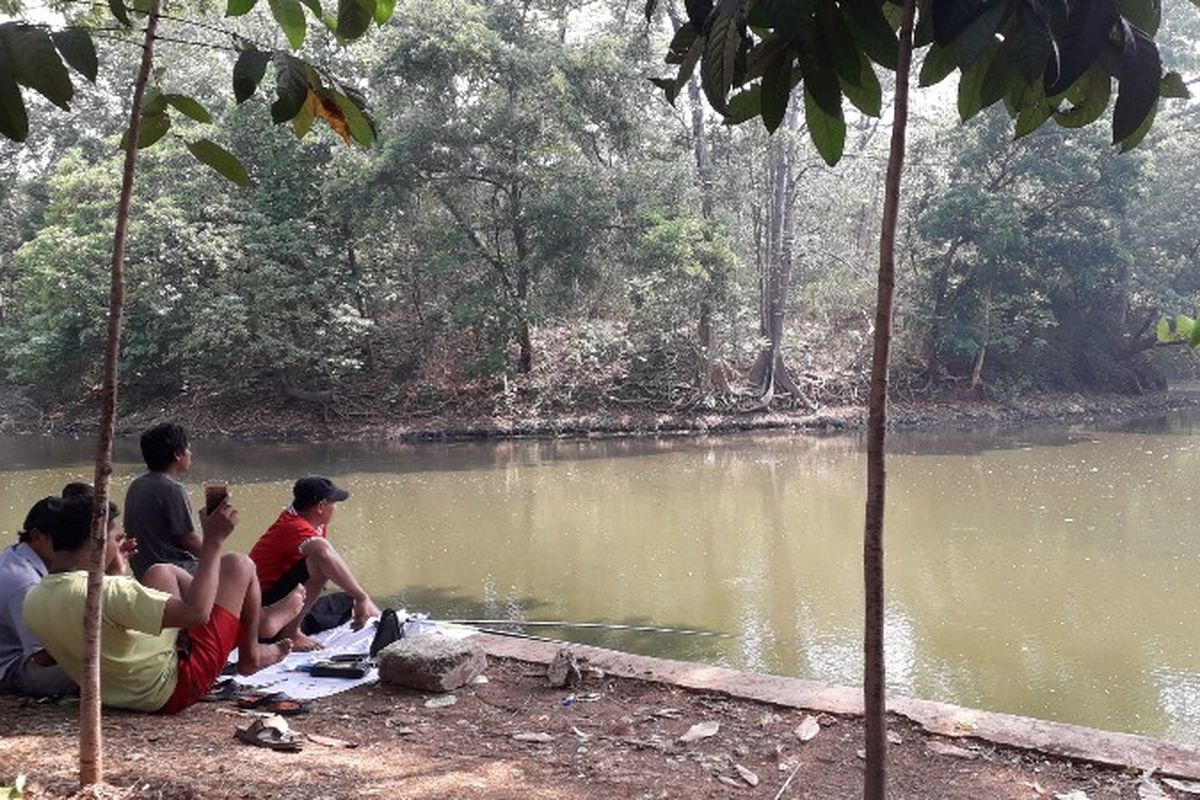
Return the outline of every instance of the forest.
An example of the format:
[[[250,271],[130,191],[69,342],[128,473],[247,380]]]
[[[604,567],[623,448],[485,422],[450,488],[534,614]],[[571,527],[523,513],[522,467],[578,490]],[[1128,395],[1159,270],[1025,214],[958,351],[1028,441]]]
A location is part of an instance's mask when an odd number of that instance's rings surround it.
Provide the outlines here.
[[[795,104],[771,137],[759,123],[733,125],[704,101],[697,77],[676,87],[668,44],[685,19],[667,3],[646,23],[639,4],[560,0],[431,0],[398,3],[387,26],[346,47],[318,24],[309,25],[303,51],[369,99],[371,131],[358,137],[308,118],[272,126],[266,90],[237,102],[228,80],[239,42],[286,47],[285,30],[255,17],[164,18],[152,91],[165,98],[187,86],[216,120],[207,125],[176,113],[158,145],[142,152],[128,244],[128,292],[120,375],[124,408],[219,408],[231,412],[287,406],[329,416],[616,409],[735,411],[818,408],[865,402],[891,85],[865,84],[848,97],[842,158],[832,167]],[[1002,108],[982,110],[932,54],[919,63],[898,247],[893,394],[900,397],[1006,397],[1050,391],[1143,393],[1195,372],[1195,358],[1157,341],[1157,324],[1200,307],[1200,208],[1192,196],[1200,181],[1200,106],[1188,99],[1165,102],[1145,143],[1119,153],[1094,114],[1082,103],[1034,132],[1016,130]],[[81,82],[69,112],[27,92],[33,125],[24,145],[0,139],[0,382],[39,408],[90,407],[100,384],[110,250],[127,91],[141,51],[129,39],[96,32],[104,69],[95,87]],[[1164,62],[1195,90],[1200,28],[1187,2],[1166,2],[1158,38]],[[250,180],[237,186],[196,161],[188,150],[200,129],[242,160]]]

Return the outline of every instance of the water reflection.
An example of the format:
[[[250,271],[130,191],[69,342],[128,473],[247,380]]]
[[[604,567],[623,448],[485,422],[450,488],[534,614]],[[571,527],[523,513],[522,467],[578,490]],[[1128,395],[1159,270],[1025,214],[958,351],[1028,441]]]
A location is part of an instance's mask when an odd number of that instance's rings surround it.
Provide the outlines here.
[[[766,434],[712,438],[398,446],[324,446],[197,442],[191,486],[216,476],[229,480],[243,519],[232,545],[245,550],[288,500],[290,483],[300,472],[328,472],[354,492],[334,518],[334,538],[372,593],[437,617],[588,620],[726,631],[730,638],[576,629],[529,631],[638,652],[846,683],[861,682],[861,552],[863,456],[858,438]],[[1200,464],[1195,415],[1174,415],[1166,427],[896,436],[889,470],[887,647],[891,690],[997,710],[1200,742],[1200,676],[1194,620],[1200,615],[1200,542],[1191,530]],[[0,528],[14,532],[29,503],[90,472],[91,442],[0,439]],[[116,474],[118,497],[140,468],[135,445],[122,442]]]

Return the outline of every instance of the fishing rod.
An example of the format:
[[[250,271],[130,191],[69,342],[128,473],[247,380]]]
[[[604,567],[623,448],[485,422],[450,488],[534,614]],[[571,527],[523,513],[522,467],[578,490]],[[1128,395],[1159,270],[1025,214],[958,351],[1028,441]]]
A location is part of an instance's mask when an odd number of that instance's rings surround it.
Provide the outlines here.
[[[639,625],[634,625],[594,622],[580,622],[545,620],[526,621],[520,620],[488,619],[450,619],[440,621],[456,624],[476,626],[489,626],[506,625],[511,626],[592,629],[618,631],[660,633],[709,637],[727,638],[732,635],[724,632]]]

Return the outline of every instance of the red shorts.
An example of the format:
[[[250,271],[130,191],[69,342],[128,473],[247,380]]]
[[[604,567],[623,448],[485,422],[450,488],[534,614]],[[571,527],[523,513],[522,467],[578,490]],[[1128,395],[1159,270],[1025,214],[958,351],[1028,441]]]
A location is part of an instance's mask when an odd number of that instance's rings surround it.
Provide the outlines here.
[[[178,677],[175,692],[158,712],[172,714],[181,711],[198,701],[212,686],[226,665],[229,655],[237,645],[240,628],[239,619],[227,609],[214,603],[208,623],[203,626],[189,629],[190,649],[186,657],[181,656],[178,662]]]

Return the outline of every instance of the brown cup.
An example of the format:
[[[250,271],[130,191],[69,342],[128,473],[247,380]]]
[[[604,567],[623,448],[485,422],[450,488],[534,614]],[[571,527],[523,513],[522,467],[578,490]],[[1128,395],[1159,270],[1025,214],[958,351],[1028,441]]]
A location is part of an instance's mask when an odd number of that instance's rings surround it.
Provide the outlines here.
[[[229,493],[227,484],[222,482],[211,482],[204,485],[205,501],[205,510],[206,514],[212,514],[228,497]]]

